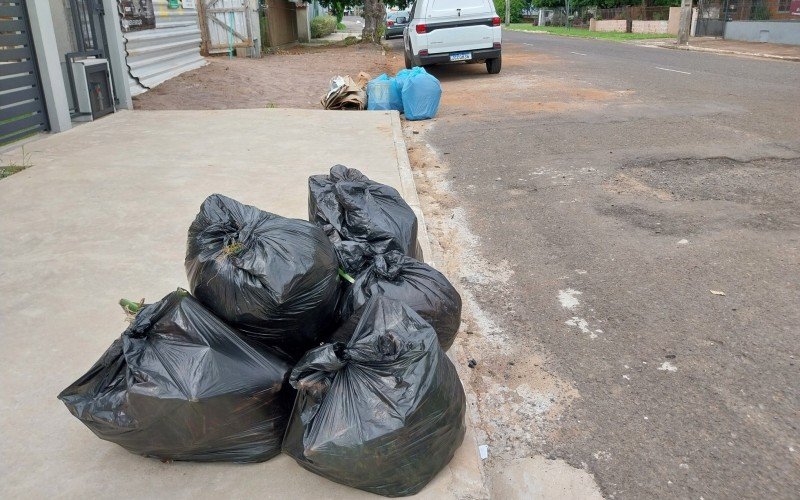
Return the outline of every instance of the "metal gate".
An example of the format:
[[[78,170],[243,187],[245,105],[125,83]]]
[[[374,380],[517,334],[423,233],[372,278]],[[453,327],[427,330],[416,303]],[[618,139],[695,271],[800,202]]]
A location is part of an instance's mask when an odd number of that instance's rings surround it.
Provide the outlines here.
[[[107,57],[107,39],[102,18],[105,14],[101,0],[70,0],[70,8],[72,12],[72,16],[73,27],[79,52],[85,52],[98,51],[101,57]]]
[[[252,21],[251,17],[255,15],[253,2],[257,0],[200,0],[199,5],[201,12],[201,18],[203,26],[203,40],[207,54],[230,52],[238,48],[253,48],[255,44],[252,29]]]
[[[28,16],[24,0],[0,0],[0,146],[4,145],[49,128],[47,117],[29,24]]]
[[[101,0],[69,0],[69,4],[75,37],[78,51],[64,54],[73,106],[77,107],[77,91],[74,87],[73,60],[90,57],[107,58],[108,50],[106,32],[102,18],[105,14]],[[114,96],[115,103],[119,102],[118,98]],[[112,70],[111,79],[115,76]]]
[[[727,0],[699,0],[697,4],[698,12],[698,17],[696,23],[694,36],[703,37],[723,37],[726,17]]]

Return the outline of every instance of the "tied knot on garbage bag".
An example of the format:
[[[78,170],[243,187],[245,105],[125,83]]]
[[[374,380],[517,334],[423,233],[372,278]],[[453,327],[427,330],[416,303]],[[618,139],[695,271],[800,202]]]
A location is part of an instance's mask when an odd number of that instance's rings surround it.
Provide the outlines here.
[[[292,395],[287,383],[291,366],[269,350],[250,345],[184,290],[179,289],[161,300],[140,309],[131,324],[89,371],[58,395],[67,408],[99,437],[117,444],[136,454],[167,460],[261,462],[278,454],[289,414]]]
[[[335,308],[338,295],[338,262],[334,247],[322,229],[306,221],[281,217],[215,193],[206,199],[189,230],[185,265],[192,294],[218,315],[253,341],[279,350],[290,358],[296,360],[328,333],[329,326],[335,318]]]
[[[401,263],[403,255],[395,251],[375,256],[373,265],[376,274],[385,279],[391,281],[395,281],[399,278],[403,268]]]
[[[352,285],[345,286],[338,307],[338,315],[341,323],[329,340],[333,342],[345,342],[349,340],[361,317],[363,308],[372,297],[383,297],[401,301],[413,310],[432,326],[436,333],[442,348],[446,350],[452,346],[460,326],[462,303],[459,293],[444,275],[429,265],[394,250],[374,257],[372,262],[355,275]]]
[[[385,496],[402,496],[417,493],[450,461],[464,438],[466,401],[456,370],[441,348],[433,328],[411,309],[399,301],[375,297],[367,305],[353,337],[346,343],[327,344],[309,351],[293,369],[290,380],[298,393],[282,449],[305,468],[337,482]]]
[[[367,265],[373,256],[395,250],[422,260],[422,252],[417,241],[418,221],[412,209],[394,188],[371,180],[356,169],[348,168],[342,165],[331,166],[329,175],[318,175],[309,177],[309,220],[323,228],[334,246],[341,265],[346,272],[353,273]]]

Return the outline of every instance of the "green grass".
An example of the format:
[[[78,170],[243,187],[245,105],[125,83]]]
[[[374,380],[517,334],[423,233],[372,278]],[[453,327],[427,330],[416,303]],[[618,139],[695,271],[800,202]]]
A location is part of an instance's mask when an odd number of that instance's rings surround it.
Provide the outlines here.
[[[19,172],[28,168],[32,165],[30,161],[31,157],[30,153],[25,154],[24,145],[21,149],[21,164],[11,161],[6,165],[0,165],[0,179],[2,179]]]
[[[337,30],[340,31],[345,31],[347,28],[345,24],[340,22],[338,23],[337,24]]]
[[[15,165],[10,165],[8,166],[0,166],[0,179],[6,178],[27,168],[29,166]]]
[[[573,28],[546,26],[534,26],[524,23],[513,23],[509,25],[509,29],[519,31],[543,32],[558,35],[585,38],[603,39],[619,41],[664,38],[675,38],[675,35],[667,34],[649,34],[635,33],[603,32],[591,31],[581,28]]]

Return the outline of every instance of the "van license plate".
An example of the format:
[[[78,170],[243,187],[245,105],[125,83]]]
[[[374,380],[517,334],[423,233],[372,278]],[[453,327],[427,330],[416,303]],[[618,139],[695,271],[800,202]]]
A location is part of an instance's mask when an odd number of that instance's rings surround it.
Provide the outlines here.
[[[458,61],[464,61],[471,60],[472,56],[471,52],[460,52],[458,53],[452,53],[449,57],[451,62]]]

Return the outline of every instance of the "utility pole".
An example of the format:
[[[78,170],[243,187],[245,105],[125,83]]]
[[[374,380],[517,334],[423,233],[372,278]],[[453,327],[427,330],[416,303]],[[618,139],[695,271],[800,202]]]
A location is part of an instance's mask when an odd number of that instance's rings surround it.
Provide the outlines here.
[[[678,45],[688,45],[689,38],[691,30],[692,12],[692,0],[682,0],[679,23],[678,40]]]
[[[566,15],[565,24],[568,29],[571,27],[570,19],[570,2],[569,0],[565,0],[566,4]]]
[[[506,0],[505,3],[505,25],[509,27],[510,21],[510,12],[511,0]]]

